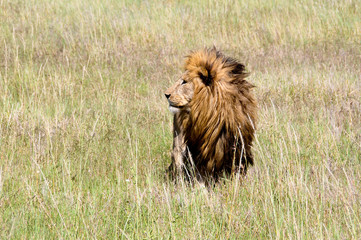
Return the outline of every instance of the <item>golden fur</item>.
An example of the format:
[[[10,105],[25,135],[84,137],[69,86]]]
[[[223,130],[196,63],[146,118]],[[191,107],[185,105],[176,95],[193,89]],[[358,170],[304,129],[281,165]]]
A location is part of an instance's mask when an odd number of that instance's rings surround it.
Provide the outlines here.
[[[174,136],[172,156],[172,162],[170,169],[173,175],[186,172],[188,176],[192,168],[198,179],[212,177],[216,179],[223,173],[229,174],[238,171],[245,175],[249,164],[253,165],[253,157],[251,149],[255,128],[257,104],[251,90],[254,86],[245,80],[247,76],[244,65],[231,58],[225,56],[214,48],[192,52],[186,57],[184,74],[175,84],[167,90],[165,94],[169,102],[170,109],[174,114]]]

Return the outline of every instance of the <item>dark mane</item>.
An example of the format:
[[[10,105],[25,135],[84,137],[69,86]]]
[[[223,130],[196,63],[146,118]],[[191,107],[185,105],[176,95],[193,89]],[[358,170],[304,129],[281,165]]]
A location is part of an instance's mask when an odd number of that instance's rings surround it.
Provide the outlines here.
[[[214,48],[193,52],[187,56],[185,63],[185,69],[194,85],[194,95],[190,103],[190,112],[183,114],[188,116],[183,116],[183,124],[185,135],[185,140],[191,154],[194,162],[201,175],[211,175],[215,177],[223,171],[230,173],[238,169],[245,173],[249,164],[253,165],[253,157],[251,148],[255,130],[257,103],[250,89],[254,86],[244,79],[249,75],[245,71],[245,66],[234,59],[225,56]]]

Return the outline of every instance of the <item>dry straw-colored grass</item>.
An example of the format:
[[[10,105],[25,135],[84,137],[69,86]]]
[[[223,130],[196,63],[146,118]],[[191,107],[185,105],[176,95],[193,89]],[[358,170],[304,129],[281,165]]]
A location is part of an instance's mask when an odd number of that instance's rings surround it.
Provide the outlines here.
[[[333,1],[157,1],[20,1],[0,0],[0,238],[46,239],[51,238],[121,238],[128,239],[151,238],[202,239],[361,239],[361,46],[361,3],[355,0]],[[171,118],[163,92],[181,73],[182,59],[190,50],[214,45],[246,64],[251,74],[249,80],[257,86],[255,92],[259,102],[259,125],[254,149],[255,165],[242,181],[228,179],[208,190],[201,186],[176,185],[163,179],[163,172],[170,162],[171,136]]]

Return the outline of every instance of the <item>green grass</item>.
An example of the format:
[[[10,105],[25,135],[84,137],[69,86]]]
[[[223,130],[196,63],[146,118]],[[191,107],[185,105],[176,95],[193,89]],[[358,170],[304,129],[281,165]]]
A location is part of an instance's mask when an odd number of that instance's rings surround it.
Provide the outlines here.
[[[94,238],[151,239],[155,238],[174,239],[361,239],[361,4],[358,0],[340,1],[261,1],[112,1],[14,1],[6,0],[0,3],[0,239]],[[245,63],[251,74],[248,80],[256,85],[255,93],[259,101],[259,118],[257,136],[254,147],[255,163],[244,181],[226,180],[209,190],[200,185],[191,187],[166,181],[163,174],[170,162],[172,118],[162,92],[180,76],[183,57],[191,50],[213,45]]]

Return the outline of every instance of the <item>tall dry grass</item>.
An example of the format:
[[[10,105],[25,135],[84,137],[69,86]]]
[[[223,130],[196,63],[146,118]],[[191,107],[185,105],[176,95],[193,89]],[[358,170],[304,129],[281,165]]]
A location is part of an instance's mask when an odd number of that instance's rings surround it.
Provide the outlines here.
[[[0,7],[0,239],[98,238],[255,239],[360,239],[361,235],[361,52],[361,5],[359,1],[286,1],[282,0],[268,1],[111,1],[14,1],[2,0]],[[251,73],[249,80],[257,86],[255,92],[259,101],[259,124],[254,149],[256,162],[244,181],[226,180],[208,191],[201,186],[190,187],[165,181],[162,174],[170,161],[172,120],[162,93],[181,73],[182,59],[190,50],[213,45],[245,63]]]

